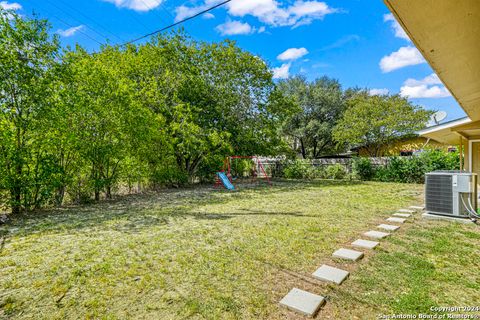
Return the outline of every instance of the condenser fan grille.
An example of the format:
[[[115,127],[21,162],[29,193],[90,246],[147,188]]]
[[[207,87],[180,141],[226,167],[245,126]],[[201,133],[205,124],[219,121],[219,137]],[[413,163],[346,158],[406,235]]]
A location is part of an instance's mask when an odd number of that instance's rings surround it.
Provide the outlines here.
[[[426,210],[432,212],[451,214],[453,213],[453,202],[452,197],[453,193],[452,182],[452,175],[428,175],[427,173],[426,178]]]

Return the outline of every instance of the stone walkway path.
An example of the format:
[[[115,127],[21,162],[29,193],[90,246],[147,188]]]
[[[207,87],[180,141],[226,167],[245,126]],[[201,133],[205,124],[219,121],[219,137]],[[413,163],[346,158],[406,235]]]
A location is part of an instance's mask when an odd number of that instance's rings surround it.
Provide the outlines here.
[[[306,316],[314,317],[325,303],[325,297],[305,291],[294,287],[280,302],[280,305]],[[340,285],[347,279],[350,273],[344,270],[324,264],[313,273],[313,277],[319,280]],[[410,206],[409,209],[400,209],[390,217],[385,220],[391,223],[402,224],[416,212],[424,209],[424,206]],[[356,262],[363,258],[364,252],[345,248],[340,248],[333,253],[332,257],[336,259],[346,260]],[[378,246],[380,242],[370,240],[358,239],[350,244],[355,248],[371,250]],[[380,240],[385,238],[391,235],[391,233],[373,230],[369,230],[362,235],[371,239]],[[381,224],[376,227],[388,231],[397,231],[401,226],[388,224]]]

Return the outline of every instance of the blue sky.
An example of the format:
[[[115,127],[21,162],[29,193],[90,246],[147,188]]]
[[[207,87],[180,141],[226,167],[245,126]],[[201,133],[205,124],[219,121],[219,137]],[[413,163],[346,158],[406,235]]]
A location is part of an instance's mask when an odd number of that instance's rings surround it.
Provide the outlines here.
[[[321,1],[313,0],[232,0],[230,3],[207,14],[183,24],[186,32],[196,39],[208,41],[218,41],[228,38],[237,41],[239,46],[263,58],[275,72],[276,78],[283,78],[301,73],[311,80],[324,75],[338,79],[345,88],[357,86],[372,89],[372,93],[401,93],[414,103],[430,109],[447,111],[449,119],[454,119],[465,115],[402,30],[381,0],[352,0],[348,1],[332,0]],[[90,50],[95,50],[108,39],[113,44],[132,39],[165,26],[222,1],[220,0],[88,0],[77,1],[64,0],[0,1],[2,7],[17,10],[20,14],[30,16],[35,12],[38,16],[50,19],[53,31],[59,34],[63,45],[73,45],[77,42]]]

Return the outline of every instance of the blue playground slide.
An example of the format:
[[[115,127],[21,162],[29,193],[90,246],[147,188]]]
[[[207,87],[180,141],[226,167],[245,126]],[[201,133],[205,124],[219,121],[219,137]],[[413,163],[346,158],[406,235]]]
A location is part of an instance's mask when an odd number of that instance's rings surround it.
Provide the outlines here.
[[[223,184],[226,189],[231,190],[235,190],[235,188],[233,184],[230,181],[224,172],[217,172],[217,175]]]

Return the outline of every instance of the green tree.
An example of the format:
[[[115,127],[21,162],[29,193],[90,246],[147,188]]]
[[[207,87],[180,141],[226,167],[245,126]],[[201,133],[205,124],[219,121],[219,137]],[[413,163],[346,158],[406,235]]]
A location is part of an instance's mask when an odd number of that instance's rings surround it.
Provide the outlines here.
[[[47,105],[48,98],[54,89],[50,85],[52,77],[51,71],[58,53],[58,40],[49,36],[47,20],[25,19],[12,12],[0,11],[0,133],[0,174],[1,188],[9,192],[9,203],[14,214],[20,213],[22,207],[27,209],[33,206],[38,206],[42,194],[48,193],[48,190],[40,190],[52,181],[51,174],[53,164],[44,149],[45,145],[36,135],[36,130],[39,126],[39,119]]]
[[[284,124],[283,129],[284,134],[289,137],[295,150],[299,150],[303,158],[317,158],[322,155],[337,151],[338,146],[335,142],[332,136],[332,130],[343,114],[346,107],[345,101],[341,86],[338,81],[327,77],[319,78],[312,82],[308,82],[303,76],[297,76],[279,82],[278,87],[283,94],[293,99],[293,103],[297,106],[298,111],[291,115]]]
[[[134,57],[136,69],[131,71],[131,77],[135,81],[140,100],[151,110],[165,121],[163,132],[170,139],[158,141],[162,146],[163,153],[149,154],[150,162],[154,167],[151,172],[165,172],[163,167],[167,166],[170,173],[172,160],[176,165],[179,177],[185,175],[193,180],[205,162],[211,166],[210,175],[217,169],[221,162],[214,166],[208,158],[220,159],[229,153],[267,155],[275,153],[282,142],[276,132],[279,108],[275,108],[270,97],[275,91],[271,73],[266,64],[259,58],[238,48],[234,43],[229,41],[211,44],[195,41],[180,33],[171,35],[159,36],[135,50],[129,51]]]
[[[144,143],[150,142],[149,133],[154,127],[154,121],[155,117],[151,111],[143,106],[132,91],[133,83],[122,68],[129,62],[124,52],[120,49],[107,46],[99,54],[91,55],[79,48],[74,52],[68,52],[64,62],[68,67],[67,76],[65,80],[63,101],[67,106],[65,117],[71,121],[68,130],[74,132],[75,137],[72,142],[82,159],[87,165],[83,172],[87,176],[80,183],[86,182],[93,191],[95,200],[100,200],[100,192],[105,192],[107,199],[112,197],[112,189],[119,181],[122,162],[129,157],[136,157],[136,149],[145,150]],[[81,178],[81,174],[77,174],[77,179]]]
[[[431,112],[424,109],[418,106],[412,105],[408,100],[397,95],[370,96],[364,91],[352,96],[348,101],[348,108],[339,122],[334,129],[333,134],[335,139],[338,143],[350,145],[350,146],[359,145],[365,146],[371,156],[382,156],[382,147],[401,136],[414,133],[425,126]]]

